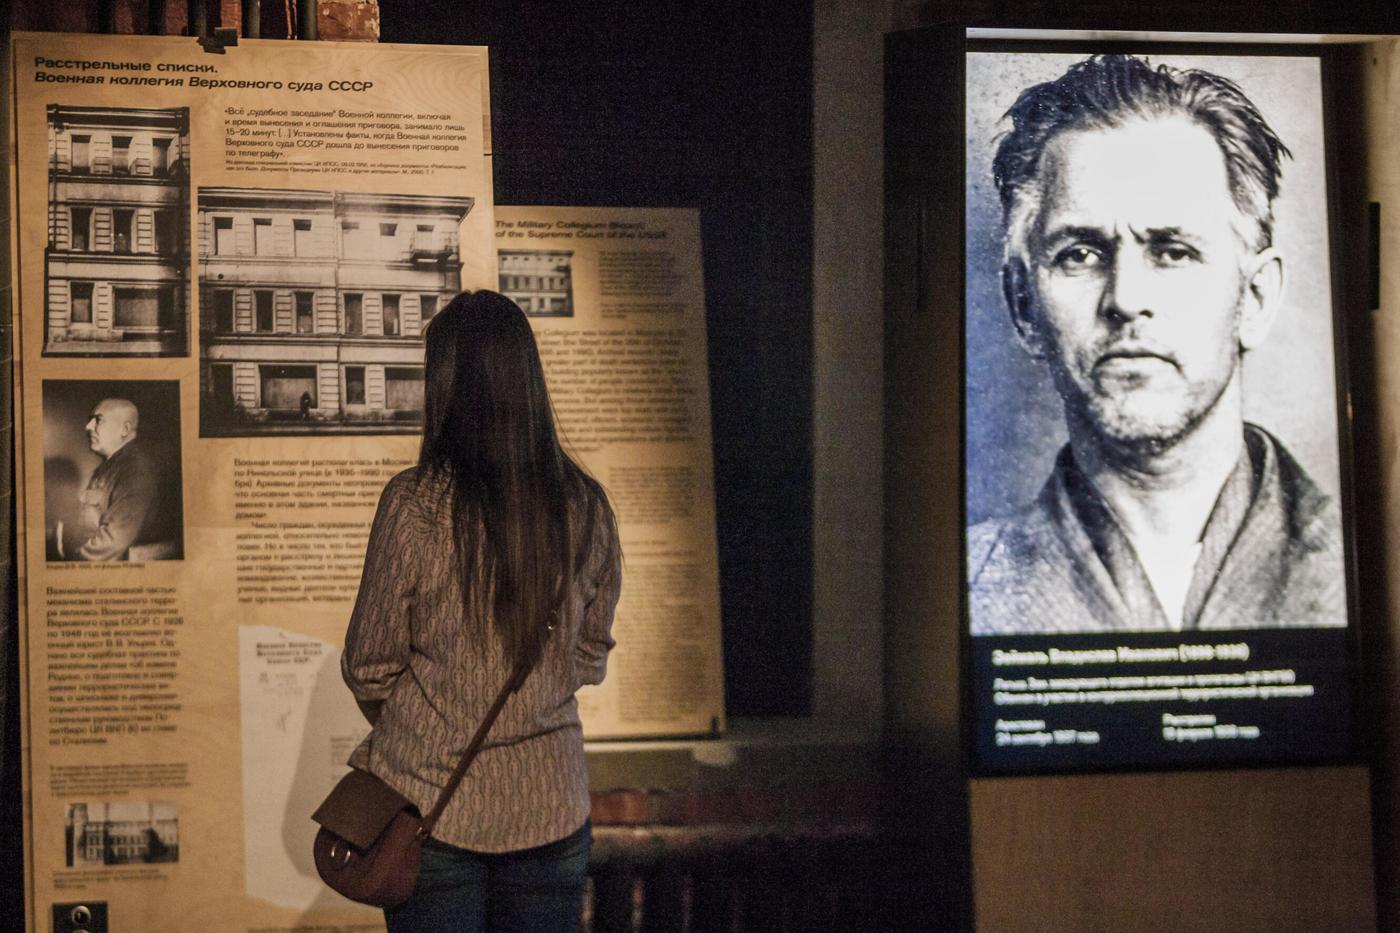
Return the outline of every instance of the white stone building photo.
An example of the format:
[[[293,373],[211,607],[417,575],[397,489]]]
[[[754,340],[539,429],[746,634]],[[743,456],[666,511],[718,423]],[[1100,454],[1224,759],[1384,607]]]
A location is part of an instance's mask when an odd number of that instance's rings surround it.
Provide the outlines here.
[[[201,436],[242,436],[282,433],[391,433],[416,431],[421,423],[423,402],[422,328],[460,289],[459,227],[474,204],[473,198],[234,188],[200,188],[197,227],[200,263]]]
[[[572,250],[530,250],[498,249],[498,271],[500,291],[518,304],[527,315],[542,317],[567,317],[573,315],[572,275]]]
[[[148,863],[173,863],[179,861],[178,818],[175,806],[171,803],[136,801],[86,802],[71,804],[68,809],[65,831],[66,866],[71,868]]]
[[[119,109],[51,105],[48,109],[48,234],[45,261],[45,356],[187,356],[189,352],[189,118],[187,109]]]

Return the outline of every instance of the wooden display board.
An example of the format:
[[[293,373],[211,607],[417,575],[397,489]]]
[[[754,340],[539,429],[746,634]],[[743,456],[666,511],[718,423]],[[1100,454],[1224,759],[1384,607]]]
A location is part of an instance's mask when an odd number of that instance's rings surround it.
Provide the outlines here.
[[[487,58],[485,48],[250,41],[208,52],[191,38],[18,34],[13,39],[16,425],[27,879],[30,930],[278,932],[307,928],[381,929],[382,917],[323,888],[310,861],[314,809],[367,729],[340,677],[338,657],[380,488],[416,458],[422,403],[422,328],[459,290],[503,286],[505,266],[548,269],[549,288],[563,275],[572,292],[542,294],[537,326],[565,432],[618,500],[628,575],[610,683],[583,700],[590,735],[708,734],[723,728],[710,436],[697,216],[692,212],[557,212],[557,234],[513,242],[509,225],[542,216],[533,208],[498,223],[491,187]]]

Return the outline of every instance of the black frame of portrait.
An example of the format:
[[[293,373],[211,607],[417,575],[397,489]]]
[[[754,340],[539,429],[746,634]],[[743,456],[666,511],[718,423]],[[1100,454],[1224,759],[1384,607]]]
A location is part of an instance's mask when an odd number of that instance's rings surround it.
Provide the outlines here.
[[[950,121],[961,163],[956,168],[963,193],[959,292],[963,299],[958,324],[962,371],[958,404],[962,456],[959,492],[963,531],[959,549],[960,613],[961,736],[965,762],[973,776],[1135,772],[1357,763],[1364,743],[1362,730],[1360,594],[1353,494],[1355,480],[1348,333],[1354,316],[1365,312],[1362,285],[1370,276],[1356,273],[1364,258],[1343,253],[1346,204],[1341,199],[1338,120],[1343,100],[1343,48],[1307,43],[1184,42],[1097,40],[968,39],[957,67],[959,113]],[[1094,55],[1104,53],[1129,53],[1155,59],[1188,56],[1309,58],[1319,61],[1322,177],[1327,210],[1326,283],[1329,287],[1338,488],[1346,572],[1347,626],[1333,629],[1259,629],[1238,631],[1045,635],[972,635],[968,588],[969,468],[969,346],[970,286],[968,265],[971,187],[967,172],[967,56],[974,53]],[[1297,670],[1299,683],[1308,683],[1309,670],[1321,673],[1325,703],[1311,697],[1312,711],[1260,719],[1267,741],[1214,738],[1229,734],[1243,702],[1278,707],[1280,702],[1238,700],[1210,705],[1181,702],[1166,712],[1160,702],[1079,706],[1094,713],[1084,728],[1048,725],[1046,713],[1056,706],[996,707],[993,702],[994,652],[1174,647],[1205,643],[1248,644],[1251,657],[1229,668]],[[1223,710],[1213,724],[1181,728],[1209,728],[1212,738],[1161,740],[1165,713],[1215,715],[1211,710]],[[1060,669],[1056,676],[1079,678],[1158,674],[1157,667],[1077,664]],[[1137,732],[1118,753],[1099,744],[1083,745],[1079,734],[1121,725],[1135,718]],[[992,730],[999,719],[1043,723],[1018,734],[1049,736],[1013,745],[1014,730],[1001,733],[1007,744],[998,747]],[[1200,669],[1181,665],[1184,676]],[[1008,678],[1017,667],[1006,664]]]

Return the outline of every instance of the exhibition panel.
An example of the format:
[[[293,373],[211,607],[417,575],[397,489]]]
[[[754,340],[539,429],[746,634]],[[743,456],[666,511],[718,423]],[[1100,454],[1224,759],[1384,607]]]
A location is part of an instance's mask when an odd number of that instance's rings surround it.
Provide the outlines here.
[[[461,290],[501,289],[530,316],[565,444],[613,496],[627,560],[609,679],[579,696],[586,738],[716,735],[725,730],[704,297],[698,210],[495,207],[485,48],[248,41],[213,51],[188,38],[16,34],[13,39],[15,367],[27,895],[31,929],[68,929],[80,914],[107,931],[380,929],[381,916],[324,888],[312,865],[312,814],[370,729],[341,678],[341,649],[381,488],[416,460],[424,410],[423,335],[433,317]]]

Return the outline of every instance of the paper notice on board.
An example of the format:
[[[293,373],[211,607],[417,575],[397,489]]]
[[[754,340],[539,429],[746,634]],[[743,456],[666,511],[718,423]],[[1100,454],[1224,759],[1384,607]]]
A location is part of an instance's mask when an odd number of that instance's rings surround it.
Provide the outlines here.
[[[339,676],[340,649],[319,640],[269,626],[241,626],[239,651],[246,886],[248,895],[280,906],[304,910],[319,906],[354,906],[321,883],[312,858],[312,844],[318,827],[308,817],[345,773],[344,762],[370,729]]]
[[[496,235],[500,288],[531,315],[562,435],[573,452],[607,490],[617,514],[624,547],[624,584],[614,629],[617,644],[604,685],[583,690],[578,698],[588,738],[714,733],[724,728],[723,689],[704,296],[698,211],[690,210],[497,206]]]
[[[247,40],[213,55],[188,38],[17,34],[13,41],[17,422],[25,702],[27,873],[31,930],[45,930],[70,903],[100,905],[111,933],[288,931],[295,928],[382,929],[382,915],[329,894],[310,870],[311,812],[365,728],[336,666],[378,495],[388,478],[414,461],[422,410],[422,328],[459,290],[496,284],[484,49]]]

